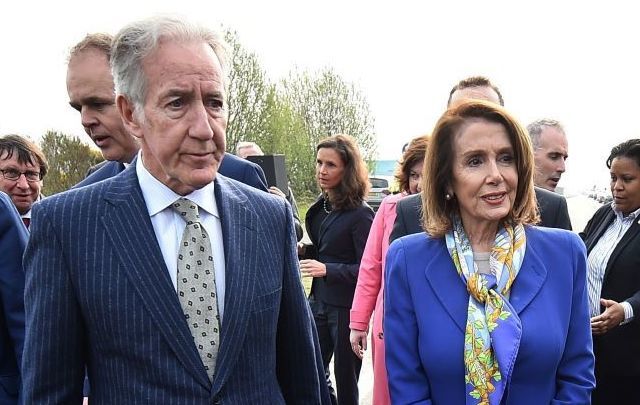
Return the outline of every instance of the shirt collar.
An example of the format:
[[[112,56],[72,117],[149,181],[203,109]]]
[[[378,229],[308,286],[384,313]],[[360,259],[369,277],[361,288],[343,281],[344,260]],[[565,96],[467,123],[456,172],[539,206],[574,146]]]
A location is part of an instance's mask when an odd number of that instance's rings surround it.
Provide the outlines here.
[[[611,202],[611,207],[616,215],[617,219],[621,221],[634,221],[640,214],[640,208],[632,212],[628,215],[624,217],[621,211],[617,210],[615,202]]]
[[[197,204],[199,208],[204,210],[215,217],[220,218],[214,193],[215,187],[213,182],[184,196],[179,195],[157,179],[144,167],[140,150],[136,164],[136,172],[145,202],[150,216],[152,217],[165,209],[182,197],[186,198]]]

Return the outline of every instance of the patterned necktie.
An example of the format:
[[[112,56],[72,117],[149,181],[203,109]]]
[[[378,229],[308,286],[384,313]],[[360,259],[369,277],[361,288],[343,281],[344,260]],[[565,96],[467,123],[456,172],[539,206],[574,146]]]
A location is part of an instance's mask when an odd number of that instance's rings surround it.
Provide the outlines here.
[[[219,342],[220,327],[215,280],[214,265],[210,240],[206,230],[201,225],[197,205],[186,198],[181,198],[171,206],[187,222],[178,251],[177,276],[177,289],[180,302],[200,356],[209,377],[212,381],[215,368]]]
[[[26,228],[29,229],[30,223],[30,218],[27,218],[23,217],[22,220]]]

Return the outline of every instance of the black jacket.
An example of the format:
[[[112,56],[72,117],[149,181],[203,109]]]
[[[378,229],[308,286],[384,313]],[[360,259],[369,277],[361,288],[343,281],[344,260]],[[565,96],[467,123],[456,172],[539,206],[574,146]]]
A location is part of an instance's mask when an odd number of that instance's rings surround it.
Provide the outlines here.
[[[372,209],[364,202],[362,205],[354,209],[344,210],[333,210],[326,218],[321,225],[319,235],[309,234],[313,246],[307,246],[304,258],[313,259],[325,264],[327,273],[325,277],[313,279],[310,296],[327,304],[347,308],[351,307],[357,280],[360,263],[374,216]],[[311,223],[314,217],[322,211],[324,199],[320,197],[307,211],[305,221],[307,230],[311,230]]]
[[[628,301],[633,308],[634,318],[630,323],[619,326],[600,336],[594,336],[594,351],[596,358],[596,369],[601,373],[606,373],[610,376],[620,375],[640,377],[640,226],[637,219],[627,231],[613,251],[609,259],[605,270],[601,294],[601,298],[613,300],[617,302]],[[609,203],[599,209],[590,220],[580,235],[585,242],[589,254],[608,227],[614,220],[615,214],[610,205]]]

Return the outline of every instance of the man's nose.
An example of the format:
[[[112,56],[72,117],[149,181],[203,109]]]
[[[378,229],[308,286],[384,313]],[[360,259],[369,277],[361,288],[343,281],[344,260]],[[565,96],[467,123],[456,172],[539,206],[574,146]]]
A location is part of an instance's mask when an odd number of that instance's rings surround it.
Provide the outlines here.
[[[17,182],[16,186],[22,189],[27,189],[29,188],[29,184],[24,173],[22,175],[21,173],[18,179],[17,178]]]
[[[89,128],[97,124],[98,122],[95,112],[90,111],[89,107],[83,106],[81,110],[81,123],[85,128]]]

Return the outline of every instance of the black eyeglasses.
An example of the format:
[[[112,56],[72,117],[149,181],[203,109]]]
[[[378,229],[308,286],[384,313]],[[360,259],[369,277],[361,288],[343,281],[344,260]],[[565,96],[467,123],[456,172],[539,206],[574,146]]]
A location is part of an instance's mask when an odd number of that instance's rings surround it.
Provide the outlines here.
[[[19,180],[20,176],[24,174],[27,181],[30,182],[37,182],[41,180],[41,173],[33,171],[18,171],[20,170],[9,168],[11,169],[0,169],[0,171],[6,180],[15,181]]]

